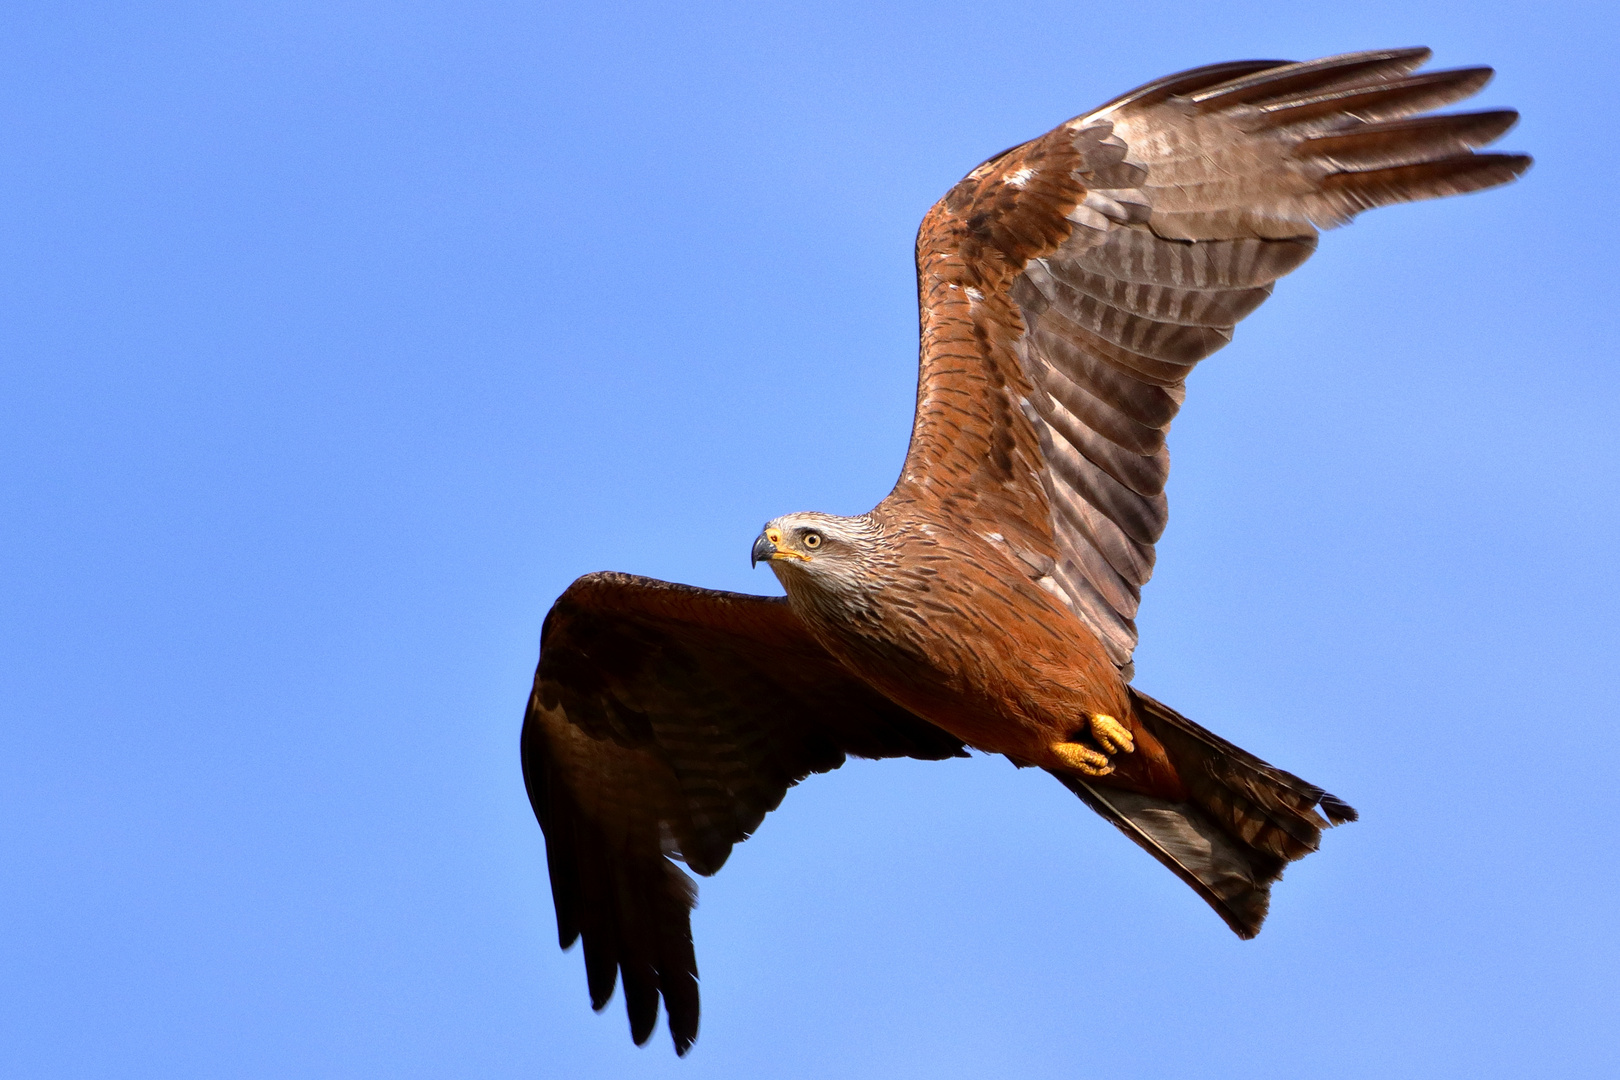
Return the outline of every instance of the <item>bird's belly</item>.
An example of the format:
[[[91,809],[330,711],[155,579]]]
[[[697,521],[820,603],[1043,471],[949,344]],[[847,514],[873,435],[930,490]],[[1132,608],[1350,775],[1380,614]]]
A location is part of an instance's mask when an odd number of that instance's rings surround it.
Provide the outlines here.
[[[1130,707],[1122,678],[1093,639],[1077,639],[1063,627],[1045,628],[1037,635],[1008,632],[994,610],[980,606],[971,627],[950,624],[913,626],[905,647],[863,634],[833,633],[825,643],[851,669],[892,700],[979,750],[1003,754],[1021,762],[1039,764],[1049,757],[1052,744],[1069,739],[1084,728],[1089,713],[1128,716]],[[1026,620],[1008,620],[1020,628]]]

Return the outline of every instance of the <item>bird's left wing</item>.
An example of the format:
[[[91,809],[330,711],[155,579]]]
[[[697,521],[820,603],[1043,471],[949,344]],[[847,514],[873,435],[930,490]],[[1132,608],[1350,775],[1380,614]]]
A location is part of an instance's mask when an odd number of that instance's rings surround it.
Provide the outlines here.
[[[1370,207],[1479,190],[1507,182],[1530,166],[1523,155],[1474,153],[1506,131],[1517,115],[1509,110],[1458,114],[1428,113],[1479,91],[1492,73],[1485,68],[1415,73],[1428,49],[1394,49],[1303,62],[1244,61],[1197,69],[1153,82],[986,162],[960,182],[926,215],[916,246],[923,337],[916,420],[903,474],[890,500],[928,502],[931,513],[998,542],[1093,630],[1129,677],[1140,588],[1148,579],[1167,517],[1165,437],[1193,366],[1229,341],[1234,326],[1269,295],[1275,280],[1301,264],[1315,248],[1318,229],[1335,227]]]
[[[522,733],[522,763],[529,798],[544,833],[560,942],[565,949],[582,937],[592,1007],[604,1008],[621,976],[634,1040],[643,1044],[653,1031],[661,995],[677,1051],[684,1054],[696,1036],[700,1004],[690,922],[696,887],[670,859],[682,860],[700,875],[713,874],[794,785],[811,773],[836,769],[848,756],[938,759],[965,754],[961,742],[896,705],[853,676],[816,643],[782,599],[705,590],[622,574],[602,573],[580,578],[560,597],[544,622],[538,670]]]

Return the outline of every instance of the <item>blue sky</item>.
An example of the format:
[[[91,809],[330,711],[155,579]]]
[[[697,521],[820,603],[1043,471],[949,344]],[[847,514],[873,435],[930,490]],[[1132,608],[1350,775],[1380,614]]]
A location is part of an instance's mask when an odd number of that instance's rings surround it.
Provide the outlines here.
[[[0,905],[0,1060],[25,1077],[1490,1077],[1610,1075],[1620,1046],[1615,974],[1617,396],[1613,5],[982,4],[622,6],[337,3],[9,4],[0,23]],[[704,891],[695,920],[706,1013],[693,1055],[631,1047],[620,1003],[591,1014],[579,954],[557,952],[541,837],[522,795],[516,738],[544,610],[575,575],[612,568],[721,588],[778,591],[746,558],[761,521],[788,510],[864,511],[893,483],[908,434],[915,376],[914,229],[930,203],[982,158],[1153,77],[1208,61],[1429,44],[1440,67],[1493,63],[1500,75],[1475,102],[1525,114],[1502,144],[1539,161],[1512,189],[1372,214],[1336,234],[1196,376],[1172,437],[1171,525],[1144,599],[1138,685],[1263,757],[1339,793],[1364,813],[1281,883],[1262,937],[1239,943],[1192,893],[1049,780],[995,760],[855,765],[797,788]]]

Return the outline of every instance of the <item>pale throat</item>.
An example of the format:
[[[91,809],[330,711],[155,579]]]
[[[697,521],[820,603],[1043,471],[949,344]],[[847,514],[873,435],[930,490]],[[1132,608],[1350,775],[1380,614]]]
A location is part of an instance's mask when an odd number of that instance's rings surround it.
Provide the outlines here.
[[[882,606],[881,589],[877,578],[864,566],[846,556],[837,567],[828,559],[813,567],[802,563],[784,564],[773,563],[771,568],[787,593],[791,605],[800,616],[834,634],[878,621]]]

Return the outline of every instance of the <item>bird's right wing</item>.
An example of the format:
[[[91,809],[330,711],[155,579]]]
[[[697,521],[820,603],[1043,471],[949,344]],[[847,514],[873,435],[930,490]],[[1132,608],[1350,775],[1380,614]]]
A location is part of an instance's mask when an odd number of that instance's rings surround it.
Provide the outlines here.
[[[604,1008],[621,976],[634,1040],[640,1045],[652,1034],[661,995],[677,1051],[684,1054],[697,1034],[699,1003],[690,918],[696,887],[670,859],[680,859],[699,874],[711,875],[800,779],[841,766],[847,756],[937,759],[964,755],[963,743],[886,699],[852,675],[811,637],[784,600],[701,589],[621,574],[601,573],[580,578],[560,597],[545,620],[538,668],[522,734],[522,764],[529,798],[544,833],[560,942],[565,949],[582,937],[592,1007]]]
[[[1497,138],[1517,119],[1513,111],[1420,115],[1475,94],[1491,75],[1487,67],[1415,74],[1429,50],[1401,48],[1305,62],[1245,61],[1198,69],[1153,82],[980,165],[930,210],[919,232],[917,249],[922,335],[918,404],[911,446],[891,501],[929,502],[932,513],[1005,544],[1036,579],[1093,628],[1128,678],[1136,636],[1134,617],[1166,520],[1167,433],[1193,366],[1228,342],[1234,326],[1268,297],[1275,280],[1299,266],[1315,249],[1318,228],[1335,227],[1370,207],[1473,191],[1508,182],[1531,164],[1524,155],[1474,153]]]

